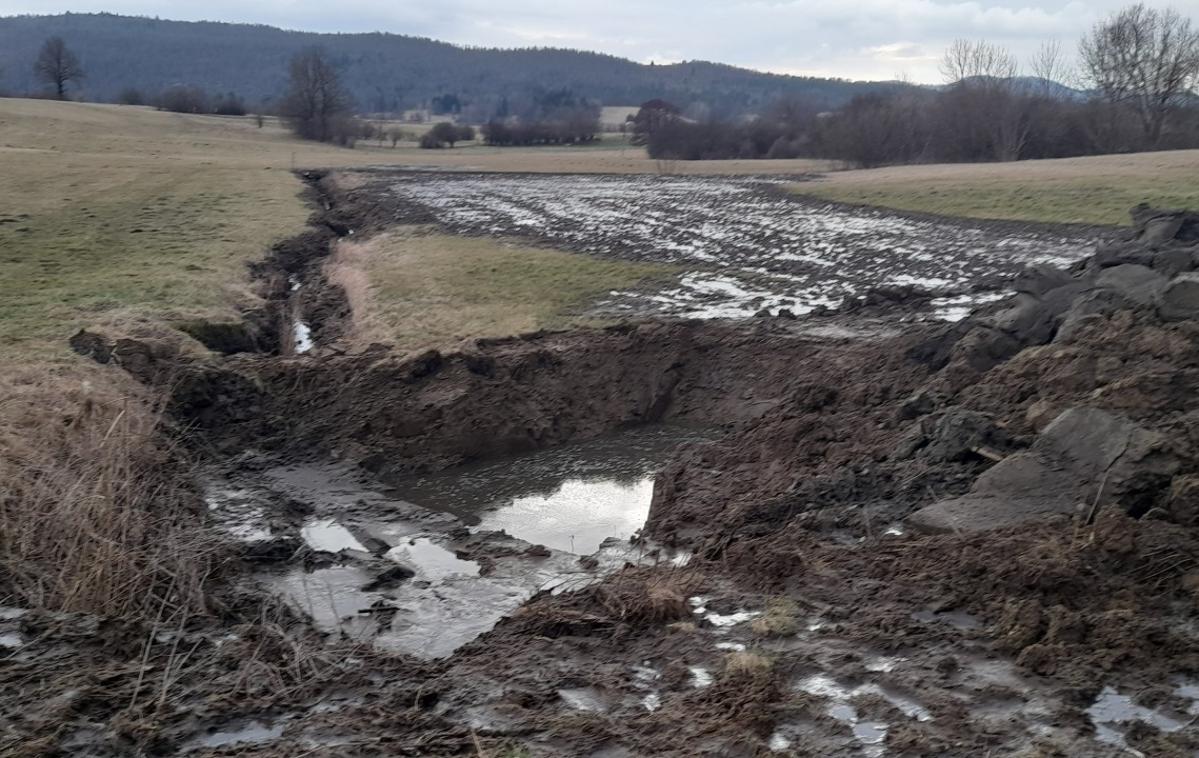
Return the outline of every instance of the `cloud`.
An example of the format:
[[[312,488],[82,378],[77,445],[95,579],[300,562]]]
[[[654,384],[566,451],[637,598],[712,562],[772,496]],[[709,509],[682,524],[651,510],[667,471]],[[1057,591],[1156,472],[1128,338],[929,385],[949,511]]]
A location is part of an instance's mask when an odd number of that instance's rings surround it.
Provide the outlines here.
[[[881,79],[905,75],[916,81],[936,81],[938,56],[955,37],[982,38],[1007,46],[1025,60],[1044,39],[1061,39],[1068,49],[1096,20],[1125,4],[1127,0],[1045,0],[1034,5],[1022,0],[844,0],[837,2],[790,0],[607,0],[603,3],[565,3],[558,0],[516,0],[501,7],[485,0],[442,0],[436,3],[380,3],[375,0],[343,0],[335,5],[309,0],[264,0],[251,4],[221,0],[185,0],[164,6],[139,0],[78,1],[68,5],[55,0],[8,0],[6,13],[43,13],[105,11],[194,20],[245,21],[313,31],[382,31],[430,37],[468,45],[509,47],[554,46],[597,50],[641,61],[703,59],[786,73]],[[1199,18],[1199,0],[1175,0],[1174,5],[1183,13]]]

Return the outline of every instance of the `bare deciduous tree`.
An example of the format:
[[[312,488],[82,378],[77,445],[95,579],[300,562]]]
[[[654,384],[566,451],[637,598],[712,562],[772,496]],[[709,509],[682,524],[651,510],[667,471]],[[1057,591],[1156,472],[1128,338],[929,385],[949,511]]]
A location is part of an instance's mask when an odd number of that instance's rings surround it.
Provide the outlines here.
[[[280,112],[289,123],[296,134],[302,138],[329,142],[337,136],[339,122],[345,120],[350,110],[350,98],[341,83],[335,68],[324,52],[317,47],[296,54],[291,61],[289,87],[282,101]]]
[[[1019,68],[1016,58],[1004,47],[987,42],[956,39],[943,56],[940,69],[950,87],[942,106],[952,111],[951,118],[961,125],[955,138],[976,143],[962,148],[962,152],[978,152],[980,143],[986,143],[987,149],[996,160],[1017,160],[1028,134],[1028,98],[1017,90],[1016,84]]]
[[[944,55],[940,67],[941,72],[949,84],[968,83],[982,86],[1003,87],[1010,86],[1010,80],[1018,74],[1019,68],[1015,57],[1004,47],[983,41],[973,41],[959,38],[954,41]]]
[[[1057,88],[1055,85],[1063,84],[1073,79],[1072,66],[1067,62],[1060,40],[1052,40],[1041,45],[1031,58],[1029,67],[1032,73],[1037,79],[1037,93],[1044,97],[1052,97]]]
[[[1109,102],[1131,105],[1139,117],[1145,138],[1151,147],[1159,143],[1168,112],[1199,84],[1199,31],[1174,9],[1156,10],[1137,2],[1099,23],[1080,42],[1080,52],[1087,81]]]
[[[34,64],[34,72],[39,80],[54,86],[57,99],[65,99],[67,85],[73,81],[78,82],[84,78],[83,68],[75,54],[66,47],[64,40],[60,37],[54,36],[45,41]]]

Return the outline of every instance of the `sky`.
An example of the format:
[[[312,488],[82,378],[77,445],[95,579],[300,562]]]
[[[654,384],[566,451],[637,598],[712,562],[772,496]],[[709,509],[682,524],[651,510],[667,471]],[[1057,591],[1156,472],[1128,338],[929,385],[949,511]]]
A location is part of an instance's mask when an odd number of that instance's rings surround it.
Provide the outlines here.
[[[1045,40],[1057,40],[1072,54],[1079,38],[1097,21],[1126,4],[1129,0],[1049,1],[1033,4],[1005,0],[972,2],[921,0],[536,0],[436,0],[432,2],[343,0],[257,0],[251,3],[222,0],[153,3],[125,0],[58,2],[38,0],[0,0],[0,15],[98,11],[184,20],[207,20],[258,23],[305,31],[338,32],[380,31],[427,37],[459,44],[492,47],[554,46],[599,51],[646,63],[708,60],[777,73],[879,80],[902,78],[921,83],[939,82],[938,61],[945,47],[955,38],[983,39],[1004,45],[1022,60],[1028,60]],[[1177,0],[1171,5],[1199,23],[1199,0]]]

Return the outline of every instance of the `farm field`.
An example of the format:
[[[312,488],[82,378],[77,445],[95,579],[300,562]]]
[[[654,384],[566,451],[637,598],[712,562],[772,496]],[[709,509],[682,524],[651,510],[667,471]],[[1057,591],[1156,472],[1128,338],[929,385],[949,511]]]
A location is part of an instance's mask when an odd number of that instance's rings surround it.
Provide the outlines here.
[[[302,185],[292,169],[394,164],[445,168],[482,167],[492,170],[561,171],[655,171],[654,162],[610,150],[460,148],[438,151],[364,143],[352,150],[296,141],[272,118],[259,130],[252,119],[170,114],[145,108],[0,98],[0,153],[5,169],[0,204],[0,352],[31,357],[62,359],[65,338],[82,326],[100,324],[136,331],[157,330],[162,323],[194,319],[230,320],[258,301],[249,284],[246,263],[260,259],[270,245],[301,230],[311,210],[300,197]],[[756,168],[733,162],[716,169],[733,172]],[[803,171],[801,164],[774,167],[792,173]]]
[[[802,195],[848,203],[880,206],[908,211],[986,219],[1100,225],[1128,225],[1128,209],[1142,201],[1158,207],[1182,208],[1199,206],[1199,149],[1162,152],[987,164],[957,164],[900,166],[829,173],[816,181],[795,186],[794,191]]]
[[[655,288],[611,288],[593,309],[605,315],[671,315],[689,317],[746,317],[762,309],[786,308],[800,316],[820,306],[833,307],[872,288],[914,286],[940,296],[940,307],[958,311],[971,301],[971,295],[1033,263],[1064,264],[1085,256],[1093,249],[1093,236],[1066,230],[912,218],[877,210],[848,208],[790,198],[776,181],[730,177],[564,176],[402,173],[373,172],[365,186],[397,207],[396,217],[429,215],[447,232],[476,240],[513,237],[602,259],[678,266],[682,275],[668,285]]]

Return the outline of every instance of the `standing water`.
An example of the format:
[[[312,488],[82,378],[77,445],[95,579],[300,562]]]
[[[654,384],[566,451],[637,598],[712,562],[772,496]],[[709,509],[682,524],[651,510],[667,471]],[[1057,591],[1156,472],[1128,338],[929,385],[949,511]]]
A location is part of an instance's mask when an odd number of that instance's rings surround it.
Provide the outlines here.
[[[682,442],[706,439],[702,429],[672,425],[658,425],[511,458],[469,465],[434,474],[400,478],[390,482],[394,496],[429,509],[449,512],[474,525],[476,531],[504,531],[517,538],[554,549],[582,555],[594,553],[606,538],[628,538],[643,527],[652,500],[654,476],[671,452]]]

